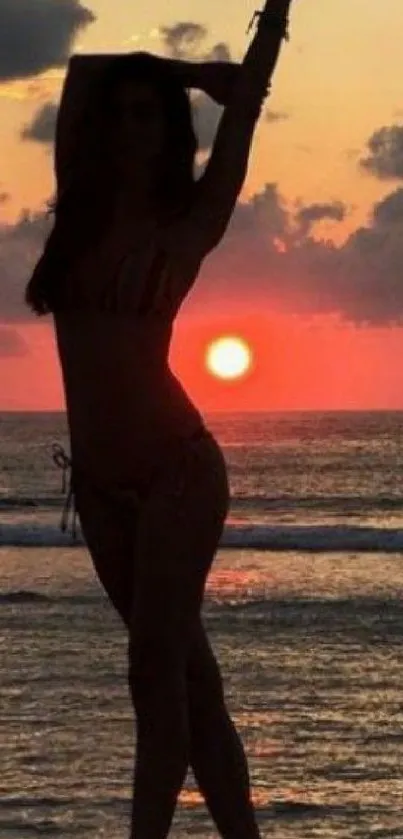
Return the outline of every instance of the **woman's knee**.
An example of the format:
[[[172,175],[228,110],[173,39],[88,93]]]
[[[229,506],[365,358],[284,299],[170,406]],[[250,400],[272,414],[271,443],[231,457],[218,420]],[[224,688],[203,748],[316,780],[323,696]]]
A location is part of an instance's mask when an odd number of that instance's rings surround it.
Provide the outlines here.
[[[225,703],[223,681],[217,661],[203,629],[198,634],[198,638],[191,651],[188,661],[186,675],[188,697],[190,712],[197,715],[222,707]]]

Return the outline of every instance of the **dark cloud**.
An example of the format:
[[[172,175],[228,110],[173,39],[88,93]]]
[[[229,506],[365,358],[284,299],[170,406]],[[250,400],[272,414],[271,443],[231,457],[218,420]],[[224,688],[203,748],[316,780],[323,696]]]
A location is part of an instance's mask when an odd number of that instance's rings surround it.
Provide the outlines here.
[[[266,121],[272,123],[281,122],[289,119],[289,114],[284,112],[273,111],[269,109],[265,112],[264,117]]]
[[[47,234],[51,226],[51,220],[43,212],[31,213],[24,211],[15,225],[7,224],[0,224],[0,322],[27,320],[27,311],[23,302],[23,298],[26,282],[43,246]]]
[[[374,205],[373,214],[374,223],[380,230],[393,229],[394,224],[398,224],[401,226],[403,223],[403,188],[399,188]]]
[[[11,196],[7,191],[0,191],[0,205],[4,205],[5,204],[10,200]]]
[[[173,58],[184,59],[195,58],[199,53],[201,44],[207,36],[208,32],[207,28],[200,24],[189,21],[179,22],[171,26],[164,26],[159,28],[160,36],[162,40],[164,50]]]
[[[314,224],[323,220],[332,220],[338,222],[344,221],[347,211],[345,205],[341,202],[336,201],[329,203],[313,203],[309,205],[302,206],[298,212],[296,220],[301,232],[304,236],[309,232]]]
[[[345,215],[345,207],[336,203],[299,206],[296,213],[287,207],[275,184],[270,184],[248,202],[238,205],[225,238],[213,257],[206,262],[189,305],[198,306],[207,296],[210,300],[245,301],[245,305],[267,306],[268,310],[311,315],[333,313],[358,324],[386,325],[395,324],[403,325],[403,284],[401,280],[401,267],[403,263],[403,239],[401,235],[403,208],[403,189],[397,190],[375,205],[368,225],[359,228],[339,247],[330,241],[315,239],[311,229],[315,222],[328,217],[338,223]],[[301,229],[301,218],[305,221]]]
[[[163,48],[166,54],[173,58],[188,60],[215,61],[228,61],[232,60],[229,45],[225,42],[218,42],[208,49],[205,44],[209,34],[208,30],[204,25],[191,21],[186,22],[179,22],[171,26],[166,26],[160,27],[159,32]]]
[[[239,203],[231,223],[230,230],[241,242],[245,237],[249,238],[259,235],[258,231],[265,231],[267,243],[277,239],[288,239],[291,234],[291,217],[276,183],[268,183],[260,192],[256,194],[246,203]]]
[[[21,133],[22,140],[32,140],[37,142],[46,144],[53,143],[55,137],[56,121],[59,106],[49,101],[39,109],[35,115],[32,122],[24,127]]]
[[[224,42],[220,42],[215,45],[208,51],[204,53],[204,59],[207,61],[231,61],[231,54],[229,46]]]
[[[382,180],[393,179],[403,179],[403,126],[395,125],[387,127],[383,127],[373,133],[368,142],[366,156],[362,157],[359,162],[361,167]]]
[[[232,61],[231,52],[228,44],[224,41],[220,41],[208,49],[205,44],[209,34],[207,27],[193,21],[181,21],[170,26],[161,26],[159,32],[164,52],[172,58],[178,58],[191,61]]]
[[[28,350],[26,343],[20,333],[15,329],[4,326],[0,326],[0,358],[22,356],[27,354]]]
[[[66,65],[75,38],[79,31],[95,20],[95,15],[78,0],[0,0],[0,82],[31,77],[36,75],[52,67],[60,67]]]

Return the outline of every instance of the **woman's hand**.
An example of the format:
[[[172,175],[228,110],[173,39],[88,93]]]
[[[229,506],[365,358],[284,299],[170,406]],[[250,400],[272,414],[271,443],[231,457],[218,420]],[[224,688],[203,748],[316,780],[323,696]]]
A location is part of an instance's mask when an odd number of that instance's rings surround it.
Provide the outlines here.
[[[154,60],[160,61],[162,65],[166,65],[171,73],[185,88],[202,90],[219,104],[225,106],[228,102],[232,90],[238,78],[240,70],[240,65],[232,62],[220,61],[201,62],[176,59],[160,56],[154,56]]]
[[[197,78],[197,84],[194,86],[202,90],[215,101],[219,105],[226,106],[239,76],[240,70],[240,65],[235,63],[221,61],[223,62],[206,62],[195,66],[195,71]]]

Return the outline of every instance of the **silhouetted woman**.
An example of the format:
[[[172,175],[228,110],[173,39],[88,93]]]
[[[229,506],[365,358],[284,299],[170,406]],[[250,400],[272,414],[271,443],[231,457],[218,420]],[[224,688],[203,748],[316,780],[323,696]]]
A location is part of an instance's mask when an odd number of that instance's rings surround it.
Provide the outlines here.
[[[163,839],[167,834],[189,765],[192,769],[221,835],[227,839],[256,839],[259,834],[251,801],[247,765],[242,745],[226,709],[220,673],[202,623],[201,610],[206,580],[223,529],[229,498],[225,463],[218,445],[167,364],[174,318],[197,276],[202,261],[222,239],[244,181],[253,134],[286,31],[289,0],[268,0],[242,65],[181,63],[143,53],[123,56],[75,56],[71,60],[59,113],[56,148],[57,195],[54,226],[26,291],[26,301],[37,314],[53,313],[63,375],[71,443],[72,487],[83,534],[100,580],[128,629],[129,683],[135,712],[137,737],[131,839]],[[208,166],[198,182],[193,178],[196,146],[187,87],[203,88],[225,106]]]

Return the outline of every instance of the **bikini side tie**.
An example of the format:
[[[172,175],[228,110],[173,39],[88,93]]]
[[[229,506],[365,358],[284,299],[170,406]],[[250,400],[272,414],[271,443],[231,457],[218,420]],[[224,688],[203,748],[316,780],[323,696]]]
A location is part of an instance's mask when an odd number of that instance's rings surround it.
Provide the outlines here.
[[[67,454],[62,445],[56,443],[52,445],[52,457],[53,461],[58,468],[62,470],[62,493],[65,497],[60,524],[60,529],[64,534],[68,529],[70,511],[72,511],[72,523],[71,532],[74,539],[78,538],[76,524],[77,512],[75,507],[73,481],[72,466],[72,460]]]

